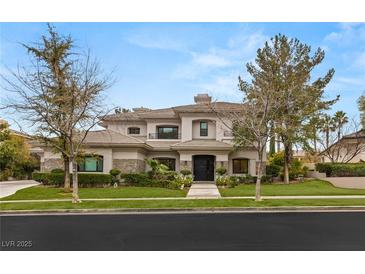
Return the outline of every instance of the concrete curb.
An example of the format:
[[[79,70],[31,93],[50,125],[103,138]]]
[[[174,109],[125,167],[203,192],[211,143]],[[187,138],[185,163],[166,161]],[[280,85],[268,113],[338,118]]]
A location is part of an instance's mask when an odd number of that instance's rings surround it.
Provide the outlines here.
[[[159,209],[153,208],[124,208],[102,209],[69,209],[47,210],[8,210],[0,211],[0,216],[10,216],[33,215],[70,215],[74,214],[76,215],[91,214],[89,215],[98,214],[188,214],[193,213],[197,214],[202,213],[288,213],[292,212],[296,213],[317,212],[365,212],[365,206],[298,206],[296,207],[230,207],[222,208],[218,207],[200,208],[163,208]]]
[[[255,199],[255,196],[243,196],[221,197],[216,197],[210,196],[206,197],[196,196],[191,196],[189,197],[153,197],[147,198],[149,197],[141,198],[81,198],[81,201],[142,201],[165,200],[206,200],[213,199],[211,200],[222,199]],[[282,200],[289,199],[287,200],[296,199],[356,199],[365,199],[365,195],[330,195],[322,196],[319,195],[315,196],[262,196],[262,200]],[[53,202],[69,202],[73,199],[39,199],[37,200],[1,200],[0,204],[19,203],[30,203]]]

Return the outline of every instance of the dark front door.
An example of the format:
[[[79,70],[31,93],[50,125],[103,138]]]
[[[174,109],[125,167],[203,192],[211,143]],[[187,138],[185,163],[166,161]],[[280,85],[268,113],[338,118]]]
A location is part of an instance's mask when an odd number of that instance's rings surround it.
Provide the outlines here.
[[[194,181],[214,181],[214,156],[206,155],[196,155],[198,156],[194,156]]]

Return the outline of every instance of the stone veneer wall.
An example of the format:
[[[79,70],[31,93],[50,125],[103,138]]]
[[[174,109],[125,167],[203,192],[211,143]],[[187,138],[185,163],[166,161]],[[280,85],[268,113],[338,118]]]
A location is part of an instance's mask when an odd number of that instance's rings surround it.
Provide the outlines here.
[[[144,172],[146,167],[145,163],[143,160],[137,159],[113,159],[113,168],[121,169],[122,173],[140,172]]]
[[[180,161],[180,170],[188,170],[192,171],[192,161],[184,161]],[[186,164],[184,163],[186,162]]]
[[[61,159],[48,158],[43,160],[45,161],[41,163],[41,172],[49,172],[53,169],[59,168],[63,169],[64,168],[62,159]]]
[[[220,167],[222,167],[226,168],[227,172],[226,174],[230,173],[229,172],[228,161],[216,161],[215,169],[216,167],[216,169]]]

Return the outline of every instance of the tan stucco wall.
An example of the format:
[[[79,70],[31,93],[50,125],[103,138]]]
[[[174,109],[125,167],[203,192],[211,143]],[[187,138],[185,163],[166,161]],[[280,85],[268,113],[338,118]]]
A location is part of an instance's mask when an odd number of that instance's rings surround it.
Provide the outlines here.
[[[127,121],[119,122],[121,121],[116,121],[114,122],[109,122],[107,126],[108,129],[118,132],[124,135],[128,135],[128,128],[131,127],[136,127],[140,128],[140,134],[138,135],[129,135],[132,136],[146,136],[147,134],[147,126],[146,122],[140,121],[142,122],[136,121]]]
[[[196,120],[192,121],[192,138],[195,139],[216,139],[216,126],[215,122],[216,121],[199,119],[200,120]],[[200,122],[202,121],[206,121],[208,124],[208,136],[200,136]]]
[[[170,126],[178,126],[178,132],[179,134],[182,133],[181,123],[179,120],[169,119],[148,119],[147,122],[147,138],[149,138],[149,133],[153,133],[151,134],[157,133],[157,126],[165,126],[163,125]]]
[[[253,176],[257,174],[256,171],[256,163],[258,160],[258,153],[254,150],[238,150],[240,151],[235,151],[229,154],[228,170],[229,174],[233,174],[233,165],[232,160],[236,158],[242,158],[249,159],[249,163],[248,167],[249,171],[249,174]],[[266,159],[266,154],[265,157]]]

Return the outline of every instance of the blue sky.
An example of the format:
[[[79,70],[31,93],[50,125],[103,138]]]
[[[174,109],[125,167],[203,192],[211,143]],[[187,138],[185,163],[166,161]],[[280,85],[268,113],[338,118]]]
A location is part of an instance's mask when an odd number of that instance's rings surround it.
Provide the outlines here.
[[[215,99],[229,101],[240,101],[241,95],[237,88],[237,78],[239,74],[247,79],[245,64],[254,59],[256,51],[267,40],[275,34],[280,33],[295,37],[315,48],[322,47],[326,53],[325,61],[314,71],[314,76],[324,75],[327,70],[333,67],[336,71],[334,78],[326,90],[326,98],[333,98],[338,94],[342,95],[340,100],[332,110],[344,110],[351,117],[358,117],[357,99],[365,90],[365,24],[339,23],[55,23],[57,30],[64,35],[71,34],[80,49],[90,48],[92,55],[98,59],[106,72],[113,70],[116,83],[106,94],[108,105],[130,108],[139,106],[158,108],[192,103],[194,95],[199,92],[206,92],[212,95]],[[6,75],[6,67],[13,69],[19,64],[26,64],[29,60],[25,51],[19,43],[35,43],[46,30],[46,23],[0,23],[0,57],[1,63],[0,72]],[[10,119],[6,113],[0,112],[1,117]],[[2,89],[0,99],[7,95]]]

